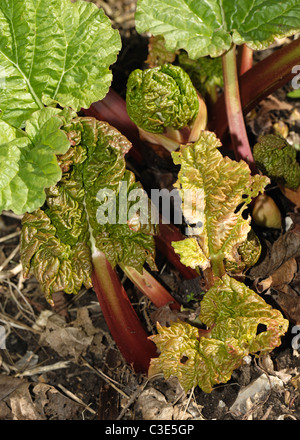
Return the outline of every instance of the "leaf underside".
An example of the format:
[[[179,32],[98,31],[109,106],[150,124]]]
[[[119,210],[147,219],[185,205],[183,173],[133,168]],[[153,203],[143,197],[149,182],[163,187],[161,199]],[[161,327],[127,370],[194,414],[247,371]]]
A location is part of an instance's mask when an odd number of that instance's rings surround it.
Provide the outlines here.
[[[213,57],[219,56],[228,50],[233,43],[240,45],[245,43],[251,48],[257,50],[264,49],[273,42],[275,37],[280,37],[292,35],[298,32],[300,28],[299,18],[300,14],[300,5],[298,0],[287,0],[283,1],[273,0],[245,0],[241,2],[229,0],[208,0],[204,1],[186,0],[137,0],[136,25],[138,33],[150,32],[155,36],[164,35],[167,49],[173,51],[180,49],[185,49],[192,60],[209,55]]]

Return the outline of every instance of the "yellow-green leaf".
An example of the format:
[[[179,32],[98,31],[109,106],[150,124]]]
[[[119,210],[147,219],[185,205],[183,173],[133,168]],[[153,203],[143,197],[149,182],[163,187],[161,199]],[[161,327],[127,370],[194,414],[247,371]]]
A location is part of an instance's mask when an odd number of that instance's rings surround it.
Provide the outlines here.
[[[223,279],[219,279],[213,287],[205,294],[201,304],[200,320],[211,330],[207,336],[202,336],[197,328],[185,322],[179,321],[172,323],[170,327],[157,326],[158,334],[151,337],[152,341],[156,344],[160,352],[159,358],[152,359],[149,371],[150,376],[161,372],[167,378],[173,376],[177,377],[185,391],[197,386],[207,393],[211,392],[214,385],[220,383],[226,383],[231,377],[233,371],[242,364],[244,356],[249,354],[264,353],[271,351],[280,344],[280,340],[287,330],[289,323],[278,310],[274,309],[252,290],[229,276],[225,275]],[[265,326],[265,331],[257,332],[259,323]]]
[[[237,247],[245,241],[250,230],[250,216],[244,218],[243,214],[251,200],[261,192],[269,181],[267,177],[258,175],[252,176],[248,165],[243,161],[237,162],[221,155],[218,149],[221,145],[215,134],[207,131],[203,131],[198,141],[191,145],[182,146],[179,152],[174,152],[172,155],[175,165],[181,165],[176,186],[181,193],[183,213],[188,224],[196,224],[196,239],[201,249],[203,255],[199,265],[204,269],[209,259],[212,266],[225,259],[234,260],[233,254]],[[180,248],[180,256],[187,261],[183,244]],[[190,253],[190,242],[186,242],[186,253]],[[194,210],[189,209],[195,201],[197,205]],[[175,247],[179,249],[178,242]]]

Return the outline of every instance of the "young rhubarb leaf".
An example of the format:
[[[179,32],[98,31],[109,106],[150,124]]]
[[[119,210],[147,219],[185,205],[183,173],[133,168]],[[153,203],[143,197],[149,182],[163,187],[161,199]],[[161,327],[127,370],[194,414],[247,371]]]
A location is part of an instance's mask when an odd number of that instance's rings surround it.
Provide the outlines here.
[[[300,185],[300,166],[297,160],[297,150],[282,137],[278,135],[274,135],[270,134],[270,135],[261,136],[253,149],[253,153],[254,159],[258,168],[271,179],[278,183],[283,185],[295,191]]]
[[[88,234],[87,224],[83,224],[77,241],[72,245],[65,242],[60,239],[56,229],[51,223],[51,220],[43,210],[39,209],[30,214],[26,213],[23,218],[22,223],[21,254],[21,259],[25,277],[32,273],[38,281],[48,301],[51,301],[52,294],[56,292],[63,291],[67,293],[77,293],[83,285],[87,288],[91,288],[92,284],[91,280],[92,270],[91,254],[89,246],[85,241]]]
[[[240,245],[245,242],[251,229],[250,222],[250,216],[244,218],[244,212],[251,200],[261,192],[269,181],[267,177],[258,175],[252,176],[248,165],[243,161],[237,162],[223,156],[217,149],[222,145],[213,132],[203,131],[198,141],[191,145],[182,146],[179,152],[172,153],[174,163],[181,166],[178,176],[178,180],[175,185],[180,191],[182,202],[182,209],[186,222],[190,225],[197,225],[189,232],[193,236],[185,240],[171,243],[175,250],[180,256],[182,262],[194,268],[198,265],[203,269],[211,265],[215,275],[220,276],[224,275],[223,261],[235,263],[237,250]]]
[[[214,0],[199,1],[191,0],[138,0],[136,14],[136,26],[139,33],[150,32],[155,36],[164,35],[167,49],[173,51],[180,49],[185,49],[192,60],[209,55],[213,57],[219,56],[228,50],[233,43],[239,45],[246,43],[251,49],[260,50],[267,47],[277,37],[290,36],[300,31],[299,17],[300,5],[298,0],[287,0],[283,1],[273,0],[249,0],[241,2],[229,0],[218,1]]]
[[[235,261],[231,260],[225,260],[225,268],[226,272],[232,274],[239,273],[243,272],[256,264],[260,257],[262,248],[259,239],[252,229],[248,233],[246,240],[241,244],[238,247],[235,254]],[[253,217],[253,211],[252,213],[252,219]]]
[[[170,64],[164,64],[154,68],[143,70],[137,69],[130,74],[127,85],[126,103],[128,114],[131,119],[139,128],[152,133],[163,133],[166,128],[171,127],[177,130],[189,125],[192,123],[198,114],[199,104],[196,91],[187,73],[181,67]]]
[[[93,3],[79,0],[73,3],[69,0],[1,0],[0,5],[0,25],[1,29],[0,42],[0,107],[2,119],[16,127],[21,127],[31,114],[45,105],[70,107],[77,111],[82,107],[88,108],[91,103],[103,98],[108,91],[112,77],[109,67],[115,60],[121,45],[119,33],[113,29],[109,20],[101,9],[97,8]]]
[[[0,212],[5,209],[14,211],[17,214],[22,214],[27,211],[31,212],[43,204],[45,200],[45,193],[44,188],[54,185],[61,177],[61,170],[57,162],[56,154],[61,154],[66,152],[70,145],[67,135],[59,129],[63,124],[65,120],[61,111],[53,108],[44,108],[33,113],[28,120],[24,131],[16,129],[4,121],[0,121],[0,163],[2,171],[0,177]]]
[[[67,153],[57,156],[62,172],[62,178],[58,183],[46,189],[46,202],[42,209],[24,215],[21,242],[21,258],[26,276],[32,272],[39,281],[48,299],[58,290],[63,290],[69,293],[77,293],[81,286],[91,287],[92,260],[100,254],[104,254],[112,268],[121,263],[142,271],[143,265],[147,262],[151,268],[155,268],[154,253],[154,241],[155,225],[151,224],[149,219],[143,218],[138,206],[134,209],[136,200],[130,198],[128,194],[144,195],[143,191],[135,181],[133,174],[126,170],[124,156],[131,146],[128,140],[110,125],[92,118],[82,118],[78,117],[65,124],[63,130],[71,145]],[[122,203],[130,199],[125,209]],[[117,221],[111,225],[112,219]]]
[[[264,353],[271,351],[280,344],[280,340],[288,328],[288,321],[284,319],[279,311],[275,310],[253,291],[238,281],[226,275],[220,280],[205,294],[201,304],[201,312],[199,318],[211,330],[207,337],[199,335],[199,329],[185,322],[178,321],[167,327],[158,326],[158,334],[150,337],[155,343],[160,351],[159,358],[152,359],[149,371],[150,376],[159,373],[163,373],[165,377],[176,376],[186,392],[197,385],[205,392],[210,393],[214,385],[220,383],[226,383],[231,377],[233,370],[241,365],[244,357],[249,354]],[[260,324],[265,327],[264,331],[258,333],[258,328]]]

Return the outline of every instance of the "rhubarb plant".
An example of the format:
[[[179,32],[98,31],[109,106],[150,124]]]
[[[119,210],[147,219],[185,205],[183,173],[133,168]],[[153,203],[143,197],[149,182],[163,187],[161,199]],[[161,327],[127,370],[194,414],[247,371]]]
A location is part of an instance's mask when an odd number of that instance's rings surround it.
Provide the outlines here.
[[[232,277],[237,273],[242,273],[259,258],[259,246],[254,241],[247,209],[251,201],[264,191],[269,179],[258,174],[246,131],[241,100],[237,64],[237,46],[246,46],[251,50],[265,49],[278,37],[289,36],[299,32],[299,2],[292,0],[283,2],[258,0],[239,4],[230,0],[204,2],[156,0],[137,0],[136,25],[138,32],[149,32],[155,36],[164,36],[167,51],[184,50],[192,61],[204,57],[221,57],[224,83],[224,99],[230,135],[237,162],[223,156],[217,149],[222,145],[213,132],[202,132],[195,143],[180,146],[179,151],[172,153],[174,163],[180,166],[177,185],[182,197],[183,212],[189,212],[183,205],[197,205],[185,219],[190,228],[188,238],[171,243],[180,257],[182,263],[204,274],[210,285],[201,302],[200,320],[204,326],[204,330],[185,322],[177,322],[168,327],[158,326],[158,334],[151,337],[160,351],[159,357],[152,360],[149,375],[161,372],[167,377],[174,375],[178,377],[184,389],[188,390],[198,385],[206,392],[210,392],[215,384],[228,381],[234,369],[241,364],[245,355],[268,352],[280,344],[280,338],[287,331],[288,323],[278,310],[274,310],[258,295],[244,284]],[[284,55],[272,63],[273,78],[283,77],[280,61],[284,65]],[[299,44],[294,43],[289,54],[289,62],[299,59]],[[213,116],[217,126],[218,115],[224,120],[222,109]],[[258,324],[264,324],[265,330],[259,333]],[[241,72],[247,71],[246,63],[242,63]],[[266,93],[273,89],[264,83]],[[250,68],[244,75],[252,73]]]
[[[34,274],[51,304],[53,292],[62,291],[75,294],[83,287],[94,288],[109,328],[126,361],[137,370],[146,371],[152,358],[150,372],[161,371],[166,375],[177,374],[186,390],[197,384],[208,392],[215,383],[227,380],[246,353],[269,351],[276,346],[287,325],[279,312],[273,310],[244,285],[229,276],[233,273],[240,273],[258,260],[259,248],[245,213],[251,199],[262,192],[268,180],[262,176],[252,176],[245,162],[235,163],[218,153],[219,141],[212,133],[201,132],[206,125],[206,108],[203,100],[196,93],[184,71],[171,65],[158,68],[152,73],[138,73],[132,80],[133,116],[139,117],[138,102],[143,102],[142,111],[147,110],[148,100],[142,101],[138,88],[149,83],[143,78],[148,74],[150,89],[161,103],[159,91],[164,91],[167,101],[167,115],[152,110],[147,122],[155,123],[169,134],[170,151],[178,148],[188,127],[187,145],[174,155],[174,162],[181,167],[178,184],[185,206],[185,189],[196,189],[196,201],[201,201],[195,214],[185,217],[192,230],[191,238],[173,244],[183,263],[198,271],[210,272],[212,285],[203,298],[200,317],[207,328],[203,338],[201,330],[185,323],[170,326],[175,338],[171,341],[165,328],[152,338],[162,352],[159,359],[154,345],[143,328],[128,298],[115,269],[119,266],[132,281],[159,306],[172,302],[175,308],[180,307],[144,268],[144,264],[155,270],[154,236],[157,229],[143,213],[146,196],[140,185],[126,168],[125,156],[132,146],[121,133],[109,124],[92,118],[78,116],[78,111],[105,97],[111,82],[110,65],[115,62],[121,43],[119,35],[103,12],[90,2],[63,0],[3,0],[0,5],[1,36],[0,41],[0,210],[12,210],[17,214],[24,214],[22,222],[21,255],[25,277]],[[298,2],[281,2],[267,1],[263,9],[259,1],[244,5],[239,13],[224,0],[222,8],[214,2],[198,3],[188,1],[138,0],[137,21],[140,31],[151,29],[154,34],[163,34],[170,50],[183,47],[191,58],[207,55],[214,57],[223,54],[224,87],[230,88],[231,69],[235,66],[234,45],[246,43],[253,48],[264,48],[275,36],[290,35],[298,28],[292,14],[299,12]],[[255,24],[264,18],[261,9],[271,17],[266,28]],[[227,107],[233,103],[237,88],[234,82]],[[168,113],[171,109],[177,118],[174,128]],[[258,322],[266,325],[266,331],[257,334]],[[135,205],[138,199],[130,197],[134,192],[144,203]],[[280,17],[281,25],[278,32],[275,17]],[[176,350],[185,337],[184,350]],[[177,31],[181,22],[189,25]],[[171,88],[165,84],[165,79],[170,80]],[[189,36],[189,29],[197,36]],[[199,23],[204,35],[200,36]]]
[[[192,267],[200,267],[204,270],[210,267],[215,275],[222,277],[225,272],[224,262],[239,265],[243,256],[236,251],[247,240],[251,230],[249,214],[245,219],[243,215],[252,199],[258,196],[269,181],[268,177],[256,175],[249,175],[249,168],[244,161],[236,162],[227,157],[223,157],[218,148],[222,146],[214,133],[205,131],[200,134],[198,141],[192,145],[182,146],[179,152],[174,152],[172,156],[175,164],[180,166],[177,183],[174,185],[179,189],[182,200],[182,210],[185,214],[185,219],[188,224],[198,226],[190,228],[192,237],[172,244],[176,252],[180,254],[185,264]],[[254,256],[252,264],[255,264],[259,257],[259,253]],[[190,200],[191,196],[188,192],[192,192],[194,200]],[[254,246],[254,251],[259,250],[259,246]],[[192,236],[197,234],[197,239]]]
[[[242,283],[226,275],[221,279],[217,280],[215,284],[205,295],[201,303],[201,311],[199,318],[210,330],[204,337],[198,328],[186,322],[178,321],[168,327],[158,326],[158,334],[150,338],[156,343],[161,353],[158,358],[152,360],[149,370],[149,376],[161,373],[167,378],[173,376],[177,377],[186,392],[197,386],[207,393],[211,392],[214,385],[227,382],[235,369],[241,366],[246,355],[259,353],[263,354],[269,352],[279,345],[281,336],[287,331],[288,321],[284,319],[279,311],[271,308],[261,297]],[[257,328],[260,323],[266,330],[257,335]]]
[[[137,369],[146,369],[150,354],[154,357],[155,352],[135,314],[120,282],[114,270],[117,264],[132,267],[141,273],[145,263],[155,270],[154,226],[150,222],[142,223],[137,215],[129,215],[135,201],[129,202],[125,209],[121,202],[132,192],[141,190],[132,173],[126,170],[124,157],[131,145],[128,140],[109,124],[86,117],[76,117],[61,128],[68,135],[71,146],[65,154],[57,156],[62,172],[62,179],[56,184],[46,189],[46,201],[42,207],[22,217],[21,258],[24,269],[24,277],[33,274],[39,282],[47,300],[51,302],[53,293],[61,291],[75,295],[83,286],[87,288],[94,287],[111,332],[127,361]],[[103,216],[116,216],[115,223],[103,222]]]
[[[188,224],[197,224],[191,230],[191,237],[171,243],[180,256],[182,263],[203,272],[211,272],[209,288],[200,303],[201,309],[199,319],[202,324],[202,329],[187,322],[177,321],[166,328],[158,324],[158,334],[151,337],[159,349],[160,355],[151,361],[149,376],[163,372],[165,377],[176,376],[186,391],[198,385],[204,392],[211,392],[214,385],[227,382],[230,378],[233,370],[241,365],[245,356],[249,354],[261,354],[271,351],[280,344],[281,337],[287,331],[288,321],[284,319],[280,311],[273,309],[256,293],[241,282],[233,278],[230,269],[243,263],[242,271],[256,262],[258,258],[257,247],[247,244],[251,230],[250,215],[245,215],[248,206],[252,199],[262,192],[269,180],[266,176],[252,175],[248,166],[244,161],[237,162],[222,156],[218,149],[221,145],[214,133],[204,131],[197,142],[191,145],[182,146],[179,151],[172,154],[174,163],[181,166],[176,185],[182,196],[183,211],[188,213],[186,219]],[[264,329],[261,333],[257,327],[262,324]],[[185,210],[184,204],[195,208]],[[244,253],[238,251],[242,246]]]
[[[22,243],[22,259],[25,277],[31,271],[39,281],[48,299],[52,298],[53,293],[62,290],[68,293],[77,293],[83,285],[91,287],[92,266],[91,255],[103,252],[113,269],[120,263],[134,267],[141,272],[146,261],[154,271],[156,268],[154,258],[154,240],[155,226],[150,223],[142,224],[137,216],[133,227],[127,220],[133,201],[128,204],[125,214],[126,221],[121,222],[118,214],[115,223],[104,222],[100,217],[109,209],[110,204],[115,203],[114,210],[120,203],[120,185],[126,185],[126,198],[130,192],[140,188],[132,173],[126,170],[124,155],[131,146],[128,140],[112,127],[93,118],[75,118],[62,129],[69,135],[71,145],[66,154],[58,156],[59,164],[63,172],[62,178],[57,184],[46,189],[46,203],[39,209],[23,216]],[[104,190],[102,199],[100,191]],[[111,195],[115,196],[113,201]]]
[[[83,287],[94,288],[109,329],[126,361],[137,370],[147,370],[151,357],[156,356],[155,345],[147,339],[147,335],[123,287],[116,271],[116,265],[120,266],[157,305],[173,302],[173,308],[179,306],[169,294],[143,267],[146,262],[151,269],[155,269],[154,233],[156,228],[139,208],[139,198],[149,203],[140,184],[136,182],[133,174],[125,169],[125,156],[132,144],[115,128],[94,118],[79,117],[76,112],[105,97],[113,77],[109,68],[113,64],[122,45],[118,31],[112,28],[110,21],[103,11],[90,2],[63,0],[5,0],[0,3],[0,80],[0,211],[9,210],[22,215],[21,256],[25,277],[35,275],[48,301],[53,305],[52,294],[60,291],[75,294]],[[130,199],[128,193],[136,195]],[[155,286],[154,292],[148,284]],[[133,210],[135,202],[138,208]]]

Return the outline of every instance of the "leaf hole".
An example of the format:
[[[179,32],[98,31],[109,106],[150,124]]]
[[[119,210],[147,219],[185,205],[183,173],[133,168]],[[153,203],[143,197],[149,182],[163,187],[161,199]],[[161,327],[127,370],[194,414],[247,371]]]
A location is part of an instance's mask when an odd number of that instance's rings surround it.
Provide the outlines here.
[[[236,214],[240,212],[244,204],[245,203],[242,203],[240,204],[235,208],[234,213]]]
[[[181,365],[182,364],[185,364],[188,360],[189,358],[187,356],[183,355],[180,360]]]
[[[260,335],[259,334],[264,332],[267,331],[267,326],[264,324],[260,324],[262,323],[258,324],[256,332],[256,335]]]

